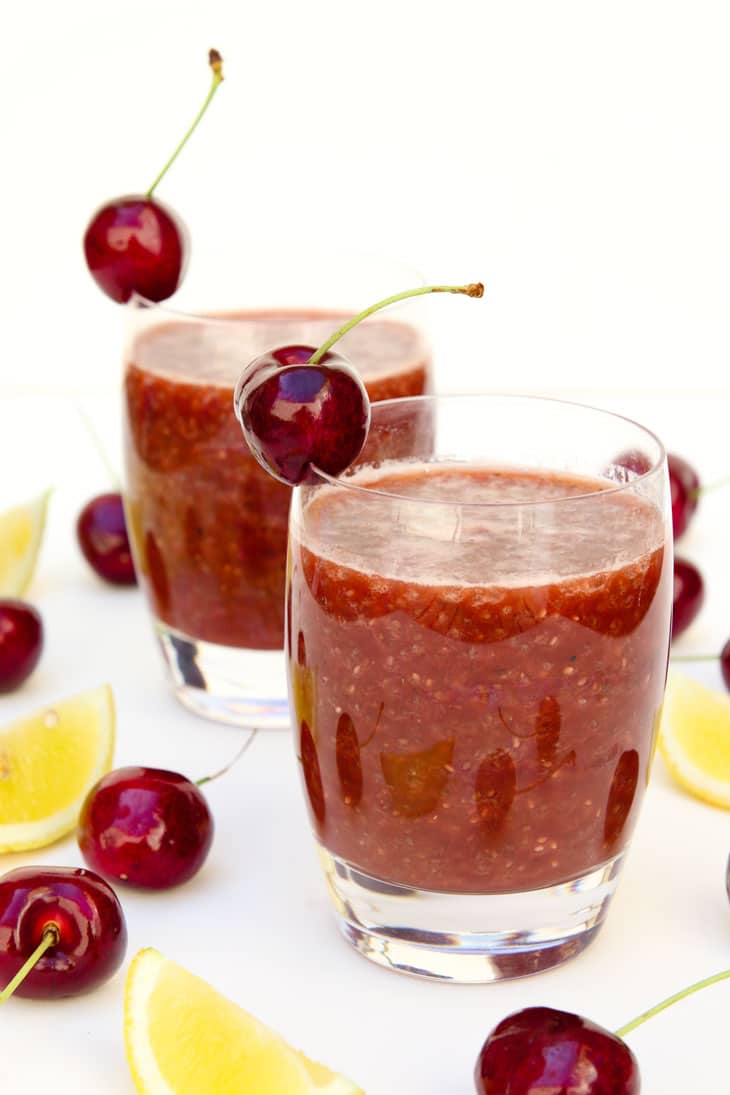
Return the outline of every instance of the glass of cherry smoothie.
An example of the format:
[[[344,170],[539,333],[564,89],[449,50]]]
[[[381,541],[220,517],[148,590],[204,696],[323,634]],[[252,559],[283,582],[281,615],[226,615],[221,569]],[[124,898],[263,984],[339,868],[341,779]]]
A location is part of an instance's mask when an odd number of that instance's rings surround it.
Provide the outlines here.
[[[290,519],[287,652],[293,729],[309,814],[339,926],[352,945],[376,963],[413,973],[454,981],[489,981],[540,971],[580,952],[598,931],[611,899],[646,789],[666,677],[672,595],[672,547],[665,452],[656,437],[627,419],[579,405],[533,397],[424,397],[374,405],[369,442],[358,463],[337,479],[318,474],[295,490]]]
[[[244,248],[241,266],[226,288],[206,281],[204,297],[188,280],[173,309],[136,298],[130,303],[124,374],[125,508],[138,576],[146,594],[165,661],[177,697],[195,713],[244,726],[286,727],[289,723],[283,650],[286,546],[290,490],[267,475],[249,453],[233,411],[233,389],[244,367],[261,352],[289,344],[320,345],[346,318],[389,291],[396,292],[422,281],[412,270],[366,256],[305,254],[299,262],[287,255],[247,253]],[[361,373],[372,401],[414,395],[430,390],[430,359],[426,340],[407,306],[363,322],[342,340],[342,350]]]

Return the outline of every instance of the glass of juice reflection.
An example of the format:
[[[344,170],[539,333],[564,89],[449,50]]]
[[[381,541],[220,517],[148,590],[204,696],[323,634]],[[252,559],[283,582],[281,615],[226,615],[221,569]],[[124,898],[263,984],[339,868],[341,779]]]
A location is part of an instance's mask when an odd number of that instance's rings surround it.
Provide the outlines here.
[[[290,519],[287,649],[293,729],[309,814],[339,926],[354,948],[381,965],[439,979],[483,982],[540,971],[580,952],[599,930],[613,893],[647,785],[666,676],[672,594],[672,551],[665,452],[654,435],[624,418],[579,405],[534,397],[425,397],[373,405],[369,445],[355,466],[336,480],[320,474],[295,490]],[[647,472],[633,472],[639,452]],[[409,445],[397,444],[405,429]]]
[[[246,726],[285,727],[289,724],[283,651],[286,544],[290,489],[269,478],[249,453],[233,411],[233,388],[250,359],[279,345],[308,344],[317,347],[347,318],[376,296],[420,284],[415,272],[368,256],[307,255],[306,262],[248,255],[251,271],[223,291],[206,286],[206,304],[186,310],[184,293],[179,307],[168,308],[137,298],[130,303],[124,374],[125,506],[135,562],[175,693],[187,707],[206,717]],[[342,350],[361,372],[372,401],[421,394],[430,388],[430,358],[426,340],[406,306],[362,323],[342,340]]]

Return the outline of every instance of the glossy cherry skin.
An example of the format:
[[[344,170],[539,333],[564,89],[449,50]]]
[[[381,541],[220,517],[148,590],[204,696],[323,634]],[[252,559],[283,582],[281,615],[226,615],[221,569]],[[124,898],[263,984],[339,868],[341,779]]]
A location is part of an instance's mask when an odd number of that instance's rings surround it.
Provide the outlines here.
[[[187,881],[201,869],[211,847],[213,836],[213,820],[203,794],[195,784],[180,774],[160,769],[144,767],[118,768],[104,776],[89,793],[82,807],[77,830],[79,847],[87,864],[99,873],[132,886],[149,889],[165,889]]]
[[[248,365],[239,380],[234,397],[234,408],[250,450],[262,466],[278,480],[293,485],[305,482],[312,466],[334,476],[347,469],[363,448],[370,421],[370,402],[363,383],[354,369],[342,356],[330,352],[316,365],[307,364],[316,348],[306,346],[288,346],[263,354]]]
[[[702,608],[705,593],[703,580],[700,573],[696,567],[686,559],[675,557],[674,562],[674,579],[672,633],[674,639],[690,626]]]
[[[12,691],[21,685],[33,671],[39,660],[43,646],[43,627],[40,615],[31,605],[16,599],[2,599],[0,603],[0,694]]]
[[[0,988],[4,988],[40,943],[45,929],[50,924],[56,924],[60,940],[47,950],[16,991],[15,995],[36,998],[52,998],[72,995],[92,989],[112,976],[124,959],[127,941],[127,930],[121,905],[110,886],[91,871],[80,868],[46,867],[21,867],[0,877]]]
[[[108,583],[118,585],[136,585],[136,576],[129,541],[121,495],[113,492],[94,497],[84,506],[77,520],[77,537],[84,557],[98,576]]]
[[[613,1033],[577,1015],[546,1007],[531,1007],[513,1014],[498,1024],[486,1039],[476,1064],[475,1085],[479,1095],[558,1095],[638,1095],[640,1088],[638,1063],[628,1046]]]
[[[115,199],[97,209],[86,229],[83,243],[87,266],[100,288],[115,301],[125,303],[134,292],[151,301],[159,302],[171,297],[183,280],[189,253],[188,231],[174,211],[157,200],[143,195],[130,195]]]
[[[686,530],[698,504],[700,483],[698,475],[694,470],[682,457],[669,453],[668,461],[673,530],[675,540],[679,539]]]
[[[730,640],[729,638],[723,647],[720,656],[720,663],[721,671],[726,688],[730,691]]]

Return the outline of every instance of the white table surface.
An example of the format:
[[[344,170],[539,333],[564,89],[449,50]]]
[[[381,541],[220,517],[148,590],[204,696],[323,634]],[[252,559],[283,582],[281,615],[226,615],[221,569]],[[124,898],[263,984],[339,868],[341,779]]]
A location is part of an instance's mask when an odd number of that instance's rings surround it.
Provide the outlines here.
[[[689,797],[671,783],[658,756],[630,855],[605,927],[583,955],[553,972],[509,983],[468,987],[422,982],[375,967],[349,949],[336,932],[309,833],[289,733],[260,734],[238,766],[206,789],[217,827],[213,849],[203,871],[183,888],[154,894],[119,889],[129,928],[128,961],[141,947],[155,946],[280,1031],[291,1043],[358,1080],[369,1095],[458,1095],[473,1092],[472,1070],[487,1032],[507,1013],[527,1005],[548,1004],[584,1014],[614,1028],[680,987],[730,965],[730,910],[723,877],[730,844],[730,814]],[[78,509],[91,494],[109,488],[103,467],[67,401],[8,397],[2,405],[2,419],[34,415],[24,448],[3,480],[2,505],[55,482],[47,535],[30,597],[44,616],[47,641],[41,665],[20,692],[0,699],[1,721],[57,698],[105,681],[113,686],[118,715],[115,765],[135,763],[174,768],[194,778],[216,770],[238,749],[242,731],[202,721],[180,708],[167,690],[140,591],[105,587],[87,568],[75,545],[73,526]],[[0,1091],[11,1093],[134,1095],[124,1053],[121,1014],[126,965],[101,989],[79,998],[45,1003],[14,998],[0,1012]],[[729,1090],[726,1046],[730,983],[720,984],[666,1012],[628,1038],[641,1063],[644,1095],[698,1095]],[[730,399],[646,397],[607,393],[592,400],[632,415],[658,431],[671,449],[691,458],[707,482],[730,471],[726,438]],[[718,650],[730,633],[730,574],[727,561],[730,489],[706,495],[680,551],[702,566],[709,594],[702,616],[676,646],[683,651]],[[46,849],[0,858],[0,871],[28,863],[81,865],[75,841],[70,837]],[[115,452],[113,400],[85,401]],[[686,670],[707,683],[721,688],[719,669],[711,663]]]

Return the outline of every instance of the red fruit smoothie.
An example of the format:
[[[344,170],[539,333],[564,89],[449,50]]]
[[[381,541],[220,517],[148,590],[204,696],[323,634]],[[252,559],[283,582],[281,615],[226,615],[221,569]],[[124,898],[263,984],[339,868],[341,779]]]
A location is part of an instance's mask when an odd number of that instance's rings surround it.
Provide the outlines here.
[[[211,643],[267,650],[283,647],[286,540],[290,489],[269,477],[250,455],[233,412],[233,391],[240,374],[251,359],[273,347],[295,343],[318,346],[346,319],[341,313],[242,313],[193,320],[174,320],[141,333],[129,348],[124,379],[127,519],[138,573],[157,619],[188,636]],[[360,371],[372,401],[421,394],[427,389],[430,364],[425,342],[415,328],[393,320],[372,320],[353,329],[337,346]]]
[[[604,481],[547,472],[397,463],[358,472],[347,486],[320,488],[292,519],[289,666],[299,756],[315,834],[328,851],[375,878],[430,891],[469,893],[523,892],[577,878],[622,852],[630,837],[646,785],[666,675],[672,578],[661,515],[653,505]],[[542,510],[539,522],[516,535],[515,506],[485,506],[469,518],[468,535],[455,522],[455,503],[557,501]],[[439,499],[442,504],[384,501],[373,510],[356,485],[414,499]]]

